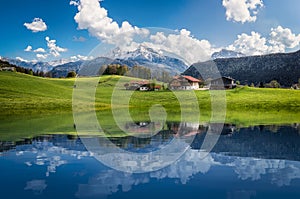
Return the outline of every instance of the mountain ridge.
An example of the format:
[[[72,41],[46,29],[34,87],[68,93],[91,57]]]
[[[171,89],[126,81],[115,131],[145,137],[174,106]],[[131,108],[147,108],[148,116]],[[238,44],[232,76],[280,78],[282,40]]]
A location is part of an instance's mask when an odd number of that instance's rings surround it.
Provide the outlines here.
[[[295,52],[289,53],[280,53],[264,55],[253,56],[249,56],[236,58],[225,58],[212,60],[204,62],[199,62],[192,65],[186,70],[183,74],[192,76],[197,78],[210,77],[215,77],[216,72],[220,72],[221,76],[229,76],[239,81],[243,84],[250,84],[252,83],[256,85],[260,83],[267,83],[273,80],[277,80],[282,86],[286,87],[290,87],[293,83],[297,82],[300,77],[300,50]],[[198,71],[202,71],[202,76]],[[218,71],[216,71],[217,67]]]

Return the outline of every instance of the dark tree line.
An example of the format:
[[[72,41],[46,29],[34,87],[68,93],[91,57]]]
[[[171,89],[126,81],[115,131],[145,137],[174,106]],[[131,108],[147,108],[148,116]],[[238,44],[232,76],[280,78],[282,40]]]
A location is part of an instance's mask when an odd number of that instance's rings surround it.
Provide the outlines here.
[[[126,74],[126,76],[135,77],[143,79],[151,79],[152,75],[151,73],[151,69],[141,66],[133,66]]]
[[[123,76],[127,73],[129,69],[128,70],[128,66],[124,65],[116,64],[111,64],[109,65],[105,65],[101,67],[99,71],[99,75],[118,75]]]
[[[253,83],[254,85],[271,83],[272,80],[276,80],[282,87],[289,87],[297,82],[300,76],[300,72],[299,68],[300,64],[300,51],[293,53],[280,53],[267,55],[246,57],[217,59],[213,61],[201,62],[193,64],[191,67],[184,72],[185,75],[189,75],[198,78],[206,79],[208,77],[213,77],[219,72],[223,76],[229,76],[240,81],[240,83],[244,85]],[[279,86],[277,85],[269,85],[272,86]],[[217,66],[218,71],[215,70]],[[201,75],[199,71],[201,71]]]

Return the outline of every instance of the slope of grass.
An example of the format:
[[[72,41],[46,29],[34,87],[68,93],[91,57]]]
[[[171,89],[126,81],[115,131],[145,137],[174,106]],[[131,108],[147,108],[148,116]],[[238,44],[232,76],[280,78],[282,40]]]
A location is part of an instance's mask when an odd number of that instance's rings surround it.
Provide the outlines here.
[[[37,77],[32,76],[18,73],[8,72],[0,72],[0,107],[1,114],[14,114],[18,115],[22,114],[39,113],[45,113],[64,112],[71,111],[72,97],[72,92],[74,81],[74,79],[49,79]]]

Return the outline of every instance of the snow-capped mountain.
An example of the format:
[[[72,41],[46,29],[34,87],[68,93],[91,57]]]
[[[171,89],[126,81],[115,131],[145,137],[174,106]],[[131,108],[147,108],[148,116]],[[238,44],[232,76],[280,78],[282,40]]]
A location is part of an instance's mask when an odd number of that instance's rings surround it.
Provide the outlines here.
[[[48,64],[54,67],[57,66],[72,62],[75,62],[73,60],[69,59],[58,59],[60,60],[56,60],[48,62]]]
[[[32,69],[34,71],[40,71],[47,72],[53,69],[54,66],[50,65],[48,62],[32,61],[28,61],[17,59],[6,58],[2,58],[2,60],[6,61],[13,65],[15,65],[21,67]]]
[[[155,50],[144,45],[140,45],[135,50],[129,51],[123,50],[120,48],[116,48],[103,57],[99,57],[91,60],[81,60],[63,59],[47,62],[37,62],[28,61],[17,59],[4,59],[11,64],[26,68],[30,68],[35,71],[51,72],[54,77],[61,77],[66,76],[69,71],[74,71],[78,72],[82,64],[89,65],[89,69],[97,68],[99,65],[103,65],[104,60],[106,64],[115,64],[126,65],[130,68],[134,66],[141,66],[150,68],[153,74],[159,74],[163,71],[167,72],[171,75],[179,74],[185,71],[189,67],[183,61],[178,58],[169,55],[165,55],[164,52],[159,52]]]
[[[158,52],[144,45],[139,45],[135,50],[131,51],[125,51],[118,47],[112,50],[108,55],[108,57],[115,59],[121,59],[125,60],[132,59],[130,60],[139,59],[143,59],[148,61],[152,61],[163,56],[163,54],[162,52]]]
[[[135,50],[129,51],[125,51],[119,48],[119,47],[112,50],[107,56],[108,57],[113,59],[118,63],[123,63],[131,67],[138,64],[139,65],[151,68],[153,70],[163,70],[167,71],[171,74],[177,74],[181,73],[189,67],[183,62],[183,61],[178,58],[169,56],[170,55],[164,55],[164,53],[160,51],[157,51],[144,45],[139,45]]]
[[[242,53],[233,51],[224,49],[221,50],[221,51],[213,53],[211,57],[214,61],[216,59],[231,58],[236,58],[246,56]]]

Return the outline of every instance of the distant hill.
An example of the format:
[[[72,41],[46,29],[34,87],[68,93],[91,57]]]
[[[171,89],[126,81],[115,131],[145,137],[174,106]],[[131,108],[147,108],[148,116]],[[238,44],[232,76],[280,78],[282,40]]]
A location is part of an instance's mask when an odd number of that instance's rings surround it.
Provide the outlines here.
[[[239,81],[243,84],[249,84],[253,83],[256,85],[260,83],[260,82],[267,83],[273,80],[277,80],[282,86],[289,87],[294,83],[296,83],[300,77],[300,51],[292,53],[282,53],[259,56],[252,56],[236,58],[229,58],[217,59],[212,61],[202,62],[196,63],[189,67],[183,74],[186,75],[190,75],[197,78],[206,78],[215,76],[214,66],[218,66],[217,67],[219,71],[222,76],[229,76]],[[202,75],[197,71],[201,71]]]

